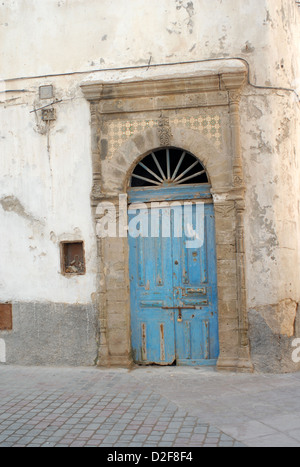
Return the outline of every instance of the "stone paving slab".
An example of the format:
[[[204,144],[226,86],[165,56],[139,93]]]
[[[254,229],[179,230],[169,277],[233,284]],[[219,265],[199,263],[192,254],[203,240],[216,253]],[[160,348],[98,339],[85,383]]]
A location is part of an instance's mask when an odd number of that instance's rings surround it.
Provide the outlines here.
[[[67,447],[71,446],[130,447],[230,447],[257,446],[300,447],[300,374],[274,375],[219,373],[209,368],[163,367],[136,367],[132,370],[119,369],[21,367],[0,365],[0,447],[24,446]]]
[[[279,375],[275,374],[247,374],[218,372],[211,368],[188,368],[180,367],[160,369],[144,368],[136,370],[135,375],[137,379],[141,380],[172,401],[176,401],[177,405],[199,416],[202,420],[217,426],[219,429],[250,447],[274,447],[300,447],[300,373]]]
[[[65,369],[0,366],[0,447],[118,447],[223,447],[243,446],[239,442],[208,423],[204,423],[199,416],[195,416],[160,394],[146,384],[137,380],[133,372],[125,370],[109,370],[74,368]]]

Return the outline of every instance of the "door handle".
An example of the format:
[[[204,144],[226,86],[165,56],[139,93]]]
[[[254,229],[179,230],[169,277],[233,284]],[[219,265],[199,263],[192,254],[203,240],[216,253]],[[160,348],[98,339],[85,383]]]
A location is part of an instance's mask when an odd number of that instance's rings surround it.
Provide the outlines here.
[[[182,322],[183,321],[182,318],[182,307],[181,309],[179,306],[178,311],[179,309],[177,322]]]
[[[182,306],[178,307],[163,307],[161,308],[167,310],[172,309],[178,309],[178,315],[177,322],[181,323],[182,321],[183,323],[182,314],[182,309],[196,309],[196,307],[194,306]]]

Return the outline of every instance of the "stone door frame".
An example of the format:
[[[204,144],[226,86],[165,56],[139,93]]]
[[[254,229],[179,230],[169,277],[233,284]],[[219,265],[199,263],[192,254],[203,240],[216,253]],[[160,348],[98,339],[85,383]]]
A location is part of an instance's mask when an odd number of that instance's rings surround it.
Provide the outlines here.
[[[91,202],[95,224],[103,213],[98,207],[100,203],[111,203],[118,214],[120,200],[124,201],[132,171],[136,165],[149,151],[168,146],[181,148],[188,151],[197,157],[206,169],[211,183],[215,211],[220,355],[216,367],[221,370],[242,371],[252,371],[253,367],[250,359],[246,297],[244,230],[245,191],[240,140],[240,127],[239,104],[247,73],[244,64],[235,68],[214,74],[158,78],[148,81],[142,80],[116,83],[96,82],[82,84],[81,88],[86,99],[90,102],[93,179]],[[99,310],[100,336],[98,365],[103,366],[127,366],[132,363],[130,337],[130,298],[128,264],[128,239],[122,236],[115,238],[97,238],[98,277],[97,304]],[[221,130],[223,137],[222,147],[216,147],[206,134],[183,125],[184,120],[176,118],[177,114],[199,111],[204,112],[217,109],[224,116]],[[143,129],[125,132],[115,148],[108,128],[116,130],[124,123],[136,119],[144,124]],[[148,127],[144,122],[149,122],[149,114],[153,125]]]

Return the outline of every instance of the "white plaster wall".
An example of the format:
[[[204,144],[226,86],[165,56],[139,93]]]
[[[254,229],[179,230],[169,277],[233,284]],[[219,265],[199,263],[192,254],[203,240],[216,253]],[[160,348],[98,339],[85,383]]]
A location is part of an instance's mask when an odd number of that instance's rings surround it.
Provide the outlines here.
[[[280,89],[257,89],[248,87],[244,94],[241,107],[242,141],[247,187],[246,233],[248,302],[249,308],[273,305],[288,300],[298,303],[300,299],[300,226],[299,222],[300,176],[300,105],[297,95],[299,96],[300,32],[300,11],[293,2],[283,1],[269,1],[268,6],[268,15],[271,27],[268,33],[269,40],[266,66],[262,66],[262,71],[273,67],[274,80],[265,84],[275,86],[276,74],[281,75],[285,83],[284,88],[294,89],[295,93]]]
[[[283,104],[280,93],[273,93],[268,97],[260,91],[252,95],[245,95],[242,102],[242,142],[247,190],[246,195],[246,213],[245,230],[246,236],[248,301],[249,307],[261,306],[269,304],[275,304],[288,299],[298,302],[300,298],[300,282],[299,241],[300,237],[299,220],[299,196],[300,192],[299,175],[299,112],[296,107],[294,97],[290,96]]]
[[[257,85],[299,89],[299,47],[300,13],[292,0],[140,0],[1,0],[0,6],[0,159],[1,174],[0,195],[0,301],[51,301],[71,303],[87,303],[96,289],[96,245],[89,198],[92,180],[89,107],[80,90],[81,82],[88,79],[121,80],[124,73],[110,70],[125,67],[137,67],[126,75],[142,79],[160,71],[151,65],[219,58],[242,57],[250,63],[250,81]],[[298,255],[299,247],[299,174],[299,109],[295,95],[290,91],[247,88],[242,103],[242,141],[246,178],[248,183],[246,232],[248,301],[249,307],[287,299],[300,300],[298,279],[300,275]],[[72,239],[85,241],[87,275],[67,279],[60,274],[59,241]],[[54,84],[55,98],[64,100],[56,105],[57,119],[48,132],[32,110],[49,102],[38,99],[38,87],[43,84]],[[169,68],[165,73],[187,72],[187,66]],[[25,92],[1,92],[24,89]]]
[[[285,59],[287,52],[283,41],[271,42],[274,30],[284,27],[291,35],[291,18],[295,22],[296,8],[293,0],[114,0],[5,0],[0,3],[0,61],[3,65],[2,75],[9,78],[92,70],[107,68],[135,66],[148,64],[151,56],[151,64],[225,57],[244,57],[252,64],[252,79],[263,84],[267,82],[279,85],[286,85],[291,73],[291,64]],[[283,58],[285,69],[281,68]]]
[[[56,123],[50,127],[49,136],[45,128],[45,124],[31,112],[34,105],[30,93],[20,99],[26,103],[15,104],[8,101],[0,107],[0,138],[1,144],[0,159],[1,173],[0,196],[0,258],[0,293],[1,301],[53,301],[69,303],[86,303],[91,301],[91,295],[95,289],[95,244],[89,197],[90,195],[92,174],[90,154],[89,107],[85,99],[71,99],[60,105]],[[87,265],[87,275],[67,278],[60,274],[60,256],[59,243],[64,240],[84,240]]]

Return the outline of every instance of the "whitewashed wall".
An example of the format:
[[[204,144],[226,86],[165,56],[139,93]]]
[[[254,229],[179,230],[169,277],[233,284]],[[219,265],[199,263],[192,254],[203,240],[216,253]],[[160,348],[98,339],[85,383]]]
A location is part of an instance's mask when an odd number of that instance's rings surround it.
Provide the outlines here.
[[[247,209],[246,226],[248,307],[252,309],[292,301],[294,307],[300,301],[299,280],[300,273],[299,258],[299,193],[299,104],[295,93],[287,90],[294,89],[300,94],[299,62],[300,50],[300,12],[293,0],[13,0],[3,0],[0,4],[0,159],[1,174],[0,195],[0,301],[79,303],[92,303],[96,285],[96,244],[89,199],[92,180],[89,107],[80,90],[80,83],[89,80],[119,80],[131,78],[146,78],[161,71],[155,65],[212,59],[241,57],[249,63],[249,75],[251,83],[262,88],[246,87],[241,106],[242,142],[247,188]],[[88,273],[84,276],[66,278],[60,274],[59,241],[84,239]],[[33,110],[46,104],[39,99],[38,90],[42,84],[53,84],[56,99],[63,101],[56,105],[57,120],[48,130]],[[183,64],[167,68],[167,75],[187,70]],[[287,328],[295,325],[292,316]]]
[[[294,47],[285,48],[287,42],[291,45],[297,39],[294,37],[297,8],[293,0],[154,0],[150,2],[145,0],[4,0],[0,6],[0,29],[2,74],[7,78],[33,76],[81,71],[89,71],[106,68],[135,66],[148,64],[151,57],[151,64],[224,57],[243,57],[248,58],[252,66],[252,78],[261,84],[288,85],[297,61],[297,52]]]

